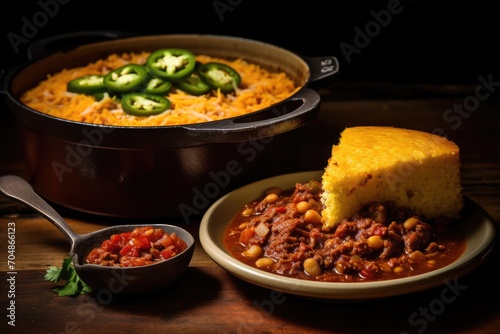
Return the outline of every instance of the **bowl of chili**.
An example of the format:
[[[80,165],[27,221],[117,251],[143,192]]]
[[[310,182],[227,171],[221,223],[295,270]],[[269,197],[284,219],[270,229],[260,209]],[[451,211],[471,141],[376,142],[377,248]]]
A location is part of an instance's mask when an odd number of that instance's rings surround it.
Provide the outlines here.
[[[335,269],[328,273],[315,273],[307,270],[306,265],[299,266],[300,256],[310,250],[309,242],[314,243],[316,248],[320,250],[321,234],[318,228],[310,234],[294,225],[289,217],[283,224],[284,229],[272,226],[274,236],[280,236],[292,243],[304,237],[302,245],[296,247],[285,242],[272,249],[270,254],[277,257],[292,250],[297,250],[278,272],[271,270],[268,263],[257,264],[266,257],[253,256],[254,251],[250,248],[246,249],[240,242],[253,237],[257,240],[270,231],[258,232],[259,225],[252,232],[252,236],[245,236],[246,227],[238,238],[238,232],[250,219],[238,219],[245,209],[251,209],[263,201],[266,191],[272,189],[293,190],[298,183],[307,185],[311,180],[320,181],[323,171],[307,171],[276,176],[248,184],[223,196],[207,210],[200,224],[200,241],[203,248],[212,259],[228,272],[241,279],[262,287],[302,297],[323,300],[369,300],[413,293],[439,286],[448,280],[452,281],[474,270],[486,260],[493,250],[496,232],[492,219],[484,210],[469,198],[465,198],[465,205],[461,219],[449,227],[449,232],[443,240],[446,251],[443,257],[451,257],[446,264],[439,264],[439,257],[434,258],[437,264],[431,271],[408,270],[402,276],[396,272],[384,277],[370,277],[363,273],[356,278],[349,274],[340,274]],[[283,202],[277,202],[278,206],[271,209],[273,223],[279,223],[281,213],[286,214],[287,208],[281,206]],[[295,234],[288,237],[285,232],[287,228],[292,229]],[[304,216],[305,225],[313,225]],[[333,254],[328,260],[332,261],[338,254]],[[265,217],[256,220],[266,221]],[[297,221],[302,219],[296,214]],[[246,251],[250,254],[239,254]],[[398,260],[388,258],[387,261]],[[265,216],[265,211],[259,216]]]
[[[328,83],[338,72],[338,59],[333,56],[303,56],[278,46],[254,40],[230,36],[178,34],[174,35],[137,36],[121,38],[86,44],[33,59],[27,64],[11,70],[5,77],[3,94],[19,128],[29,181],[38,193],[50,202],[70,209],[103,216],[134,218],[150,218],[181,217],[187,222],[201,217],[206,209],[220,196],[242,185],[260,178],[293,171],[298,162],[296,148],[300,143],[303,131],[319,113],[320,97],[316,89]],[[155,93],[155,89],[167,91],[173,89],[189,91],[194,95],[202,94],[208,89],[218,89],[222,93],[231,89],[227,81],[214,79],[222,73],[234,83],[239,82],[239,77],[224,65],[214,62],[200,66],[192,61],[190,54],[183,51],[231,59],[239,57],[269,70],[282,71],[290,76],[297,88],[294,94],[265,108],[243,115],[215,121],[163,126],[127,126],[107,124],[95,124],[56,117],[37,111],[20,101],[21,95],[52,73],[102,59],[105,55],[148,51],[152,56],[146,65],[149,79],[141,85],[150,91],[125,93],[122,98],[123,106],[129,113],[137,115],[159,113],[169,105],[169,101]],[[81,78],[71,84],[73,90],[98,95],[103,93],[103,84],[108,90],[126,91],[126,85],[145,75],[144,68],[125,66],[106,75]],[[184,70],[171,73],[161,63],[172,56],[185,60]]]

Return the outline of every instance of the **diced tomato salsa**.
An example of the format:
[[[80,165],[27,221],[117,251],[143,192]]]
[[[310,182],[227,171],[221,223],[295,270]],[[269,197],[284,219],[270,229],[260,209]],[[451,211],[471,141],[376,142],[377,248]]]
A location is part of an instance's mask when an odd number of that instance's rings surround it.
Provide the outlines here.
[[[154,228],[150,226],[136,227],[131,231],[113,235],[108,239],[102,242],[100,246],[92,250],[85,259],[85,263],[90,264],[96,264],[105,266],[128,267],[134,267],[147,265],[168,259],[184,251],[187,247],[187,243],[174,233],[168,234],[160,228]]]

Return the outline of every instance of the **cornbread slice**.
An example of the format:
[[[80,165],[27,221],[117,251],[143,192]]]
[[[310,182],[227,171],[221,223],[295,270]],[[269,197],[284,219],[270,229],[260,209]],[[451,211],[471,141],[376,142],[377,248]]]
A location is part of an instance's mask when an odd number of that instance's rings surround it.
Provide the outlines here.
[[[423,218],[432,219],[442,216],[454,219],[459,218],[463,202],[461,183],[459,149],[457,145],[443,137],[416,130],[381,126],[360,126],[347,128],[341,134],[339,144],[334,146],[322,179],[323,188],[322,201],[324,208],[321,214],[325,220],[324,227],[331,227],[356,213],[366,204],[372,201],[392,201],[398,206],[412,209]]]

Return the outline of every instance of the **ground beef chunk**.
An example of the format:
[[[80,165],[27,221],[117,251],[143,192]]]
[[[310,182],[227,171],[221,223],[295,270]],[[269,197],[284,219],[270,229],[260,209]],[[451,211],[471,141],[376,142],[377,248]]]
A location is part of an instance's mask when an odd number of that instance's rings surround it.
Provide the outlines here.
[[[410,231],[403,236],[405,247],[405,251],[409,254],[415,251],[419,250],[423,251],[428,245],[432,238],[431,226],[427,223],[419,222],[412,231]]]

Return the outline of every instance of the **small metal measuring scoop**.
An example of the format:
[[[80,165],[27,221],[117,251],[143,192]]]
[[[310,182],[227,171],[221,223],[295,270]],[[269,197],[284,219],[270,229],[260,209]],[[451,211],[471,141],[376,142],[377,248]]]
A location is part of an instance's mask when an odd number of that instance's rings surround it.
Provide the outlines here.
[[[108,293],[115,294],[133,294],[146,293],[164,288],[174,282],[184,273],[190,262],[194,251],[194,238],[189,232],[175,225],[159,224],[146,224],[155,228],[160,228],[169,234],[173,232],[187,243],[188,248],[181,253],[171,258],[148,265],[136,267],[113,267],[82,263],[85,258],[93,248],[98,247],[113,234],[132,231],[135,227],[146,226],[142,224],[117,225],[86,234],[77,234],[69,227],[61,216],[46,202],[38,195],[34,191],[30,184],[22,178],[13,175],[0,176],[0,191],[8,197],[30,207],[52,223],[71,241],[71,248],[69,254],[73,256],[73,265],[78,275],[84,282],[95,290],[103,290]]]

